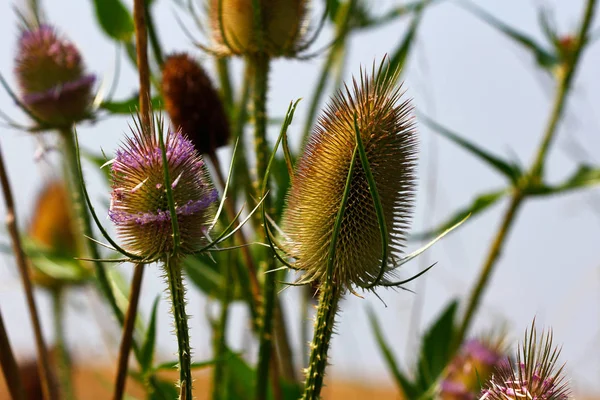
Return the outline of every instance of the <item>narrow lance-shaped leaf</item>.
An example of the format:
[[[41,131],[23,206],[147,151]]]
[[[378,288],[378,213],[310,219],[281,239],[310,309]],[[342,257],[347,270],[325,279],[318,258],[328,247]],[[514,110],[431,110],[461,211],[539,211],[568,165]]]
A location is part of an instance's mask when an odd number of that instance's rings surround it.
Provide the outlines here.
[[[491,167],[505,176],[512,182],[515,184],[522,175],[521,169],[513,163],[508,162],[472,143],[458,134],[443,126],[421,113],[419,115],[419,119],[436,132],[445,137],[483,161]]]
[[[440,315],[423,336],[418,366],[416,382],[419,388],[425,393],[430,391],[433,384],[435,384],[450,361],[452,354],[452,346],[454,326],[454,319],[458,305],[458,301],[453,301]]]
[[[105,101],[99,104],[99,108],[109,112],[113,114],[117,114],[130,115],[138,109],[139,105],[139,96],[140,95],[136,94],[131,97],[127,99],[119,101]],[[163,109],[163,104],[161,96],[154,96],[151,100],[151,106],[154,111]]]
[[[494,204],[509,192],[507,188],[500,190],[480,195],[467,207],[461,209],[456,212],[445,222],[436,228],[432,230],[411,235],[410,240],[416,241],[425,240],[438,235],[462,221],[469,215],[473,216],[482,212]]]
[[[422,18],[425,7],[422,6],[417,8],[412,21],[403,39],[395,50],[391,53],[390,64],[392,70],[402,69],[414,42],[415,42],[416,34]]]
[[[132,17],[128,10],[120,0],[93,0],[97,20],[103,31],[110,37],[118,41],[129,41],[134,32],[134,25]]]
[[[416,398],[418,394],[417,388],[415,386],[401,371],[398,365],[390,347],[384,337],[378,320],[372,309],[368,309],[369,320],[371,327],[379,348],[384,358],[389,371],[393,376],[399,389],[401,390],[405,398],[410,399]]]
[[[535,188],[531,194],[540,196],[560,194],[600,184],[600,167],[594,167],[586,165],[580,165],[574,173],[562,183],[555,185],[544,185],[538,188]]]
[[[507,36],[514,41],[515,41],[528,50],[532,52],[538,64],[546,69],[548,69],[554,66],[558,63],[557,57],[553,54],[549,52],[540,45],[533,39],[525,34],[516,30],[495,17],[470,1],[464,0],[459,3],[467,10]]]

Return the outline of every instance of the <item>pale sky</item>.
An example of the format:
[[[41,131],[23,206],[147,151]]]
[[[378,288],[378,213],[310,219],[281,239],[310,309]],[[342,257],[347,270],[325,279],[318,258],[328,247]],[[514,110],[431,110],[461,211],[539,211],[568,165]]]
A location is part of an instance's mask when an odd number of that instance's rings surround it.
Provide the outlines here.
[[[535,316],[540,326],[552,326],[556,341],[563,344],[562,356],[576,388],[600,392],[600,191],[596,189],[556,197],[531,200],[521,209],[472,332],[482,332],[501,322],[507,323],[513,338],[520,338]],[[407,95],[414,98],[416,106],[446,126],[496,153],[529,165],[546,123],[553,91],[550,80],[535,68],[531,56],[449,0],[427,11],[418,35],[418,43],[404,75]],[[414,343],[407,355],[410,310],[415,298],[424,301],[420,330],[454,297],[466,295],[485,256],[506,204],[505,202],[469,222],[405,270],[406,275],[429,262],[439,262],[424,280],[411,286],[418,293],[379,291],[388,308],[372,294],[363,300],[349,296],[342,305],[331,354],[333,375],[391,383],[367,321],[366,308],[368,304],[377,311],[386,335],[403,367],[412,363],[415,352]],[[504,181],[476,159],[420,125],[421,154],[415,231],[443,221],[451,212],[468,204],[476,194],[503,187]],[[600,42],[585,54],[563,124],[548,162],[549,181],[556,182],[571,174],[579,161],[600,164],[600,78]],[[80,49],[90,70],[110,83],[113,71],[115,47],[96,27],[90,1],[45,0],[49,21],[60,28]],[[26,134],[1,128],[0,142],[13,184],[21,225],[26,226],[36,194],[48,175],[46,165],[34,162],[35,140]],[[290,100],[303,97],[290,133],[299,135],[323,56],[309,61],[285,60],[274,62],[268,108],[272,116],[283,116]],[[477,3],[504,21],[542,39],[535,12],[540,3],[554,9],[561,32],[568,33],[578,27],[583,1],[481,0]],[[0,305],[12,340],[22,357],[33,354],[31,331],[12,257],[4,256],[0,258]],[[394,49],[409,22],[405,20],[354,37],[346,68],[348,76]],[[68,335],[78,359],[89,361],[92,357],[106,355],[103,339],[81,293],[72,295]],[[84,147],[97,150],[102,147],[110,156],[127,130],[127,118],[117,118],[78,128]],[[164,48],[170,51],[190,50],[198,57],[208,59],[192,47],[173,14],[178,12],[172,1],[160,0],[155,11]],[[0,71],[15,86],[12,63],[17,35],[17,20],[12,10],[12,1],[0,1]],[[206,300],[191,289],[189,306],[192,343],[197,361],[210,358],[210,333],[205,322]],[[172,359],[176,347],[166,301],[161,302],[159,338],[163,358]],[[153,266],[146,275],[141,310],[147,315],[155,296],[164,290],[158,269]],[[125,58],[116,98],[125,98],[134,91],[138,80]],[[108,190],[99,184],[98,173],[89,167],[85,169],[97,202],[107,198]],[[283,296],[296,333],[299,296],[290,289]],[[0,109],[24,123],[27,118],[16,110],[7,94],[0,91]],[[47,297],[39,295],[47,338],[52,336]],[[238,317],[231,333],[232,343],[239,345],[245,328]],[[384,9],[395,3],[389,0],[371,0],[373,10]],[[94,300],[95,314],[108,315]],[[326,32],[319,42],[326,43],[332,32]],[[586,152],[572,152],[577,142]],[[122,270],[130,274],[130,266],[120,266]],[[118,337],[116,328],[108,332]],[[194,33],[194,26],[183,16]],[[211,62],[204,65],[212,72]]]

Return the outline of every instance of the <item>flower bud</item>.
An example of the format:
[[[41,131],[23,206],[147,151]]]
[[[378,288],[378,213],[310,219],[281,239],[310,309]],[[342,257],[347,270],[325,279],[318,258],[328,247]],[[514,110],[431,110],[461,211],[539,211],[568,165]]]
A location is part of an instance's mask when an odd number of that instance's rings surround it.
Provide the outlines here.
[[[171,217],[165,185],[162,154],[159,140],[154,133],[150,134],[134,131],[133,136],[126,139],[124,145],[118,150],[112,164],[112,197],[109,213],[110,218],[116,226],[117,232],[124,242],[125,249],[146,259],[171,253],[174,247]],[[205,243],[205,229],[211,221],[212,213],[211,205],[217,198],[217,192],[213,187],[204,162],[191,141],[178,131],[166,134],[165,147],[171,181],[171,186],[180,238],[180,252],[185,254],[195,251]]]
[[[209,16],[214,39],[219,50],[228,53],[249,55],[263,50],[272,56],[286,56],[293,55],[298,46],[301,39],[304,27],[304,18],[307,6],[306,0],[259,0],[260,10],[260,20],[256,18],[257,14],[253,8],[254,0],[210,0]]]
[[[440,386],[440,400],[474,400],[480,392],[482,383],[486,381],[497,367],[506,362],[506,357],[504,354],[503,337],[495,340],[483,340],[473,339],[466,342],[462,347],[459,353],[452,361],[448,369],[445,377]]]
[[[341,206],[356,144],[355,115],[366,154],[381,202],[387,230],[388,256],[382,283],[389,283],[390,273],[402,252],[404,239],[411,218],[415,188],[415,176],[417,141],[409,100],[401,101],[400,89],[394,86],[398,75],[382,64],[377,71],[374,66],[371,77],[361,72],[360,82],[354,81],[353,90],[340,91],[320,118],[316,127],[298,164],[288,198],[283,221],[288,238],[286,252],[296,260],[295,266],[306,273],[303,281],[325,280],[335,222]],[[356,153],[353,173],[350,179],[350,190],[335,247],[335,259],[333,265],[333,281],[344,290],[354,287],[369,288],[379,277],[382,266],[382,239],[373,198],[360,159]]]
[[[55,30],[51,26],[43,25],[32,30],[27,30],[23,32],[19,41],[16,59],[15,73],[20,87],[23,102],[32,113],[46,123],[55,127],[67,126],[85,118],[89,112],[92,99],[92,87],[96,76],[85,74],[84,66],[79,52],[72,43],[59,37]]]
[[[199,64],[186,54],[170,55],[166,60],[163,68],[162,85],[163,96],[165,101],[165,107],[174,126],[182,131],[192,142],[201,154],[213,154],[217,148],[227,145],[230,134],[229,126],[222,102],[206,73]]]
[[[63,182],[53,181],[46,185],[39,196],[37,201],[29,230],[29,234],[36,244],[50,255],[65,259],[74,259],[78,254],[74,231],[75,223],[70,206],[71,202],[66,188]],[[32,281],[38,286],[50,289],[55,289],[66,284],[73,284],[84,280],[89,274],[79,262],[72,260],[79,266],[78,273],[70,275],[71,280],[64,277],[52,276],[42,270],[38,264],[36,257],[32,257]]]

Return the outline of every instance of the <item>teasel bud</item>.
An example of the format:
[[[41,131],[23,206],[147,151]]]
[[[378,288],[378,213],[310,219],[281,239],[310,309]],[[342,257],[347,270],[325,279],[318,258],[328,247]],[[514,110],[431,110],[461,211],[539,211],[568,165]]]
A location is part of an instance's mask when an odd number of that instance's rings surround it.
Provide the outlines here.
[[[475,400],[481,391],[481,385],[486,382],[497,367],[504,365],[507,361],[505,354],[504,335],[494,338],[472,339],[466,342],[452,361],[440,386],[440,391],[439,398],[442,400]]]
[[[525,334],[525,340],[517,352],[516,362],[512,365],[508,363],[498,368],[486,385],[479,400],[510,400],[533,399],[556,400],[570,400],[570,388],[563,372],[564,365],[558,366],[558,358],[560,354],[560,349],[553,346],[552,341],[552,331],[546,331],[538,340],[534,323],[530,332]]]
[[[92,88],[96,76],[85,73],[85,68],[79,52],[75,46],[67,40],[60,37],[53,27],[46,25],[41,26],[22,32],[19,42],[16,60],[15,72],[21,92],[21,100],[32,114],[53,127],[63,127],[68,126],[87,117],[92,103]]]
[[[359,82],[354,80],[352,90],[347,87],[334,98],[319,121],[298,164],[284,214],[283,223],[288,240],[286,249],[289,255],[296,260],[295,267],[304,272],[304,282],[325,280],[328,266],[328,260],[336,219],[341,206],[348,178],[350,188],[338,235],[332,272],[332,281],[343,291],[356,287],[367,289],[378,283],[387,284],[397,259],[402,253],[404,240],[411,218],[415,188],[415,172],[417,157],[417,140],[410,101],[401,101],[401,90],[395,86],[398,71],[391,71],[383,62],[377,71],[374,64],[371,78],[363,71]],[[367,175],[356,152],[355,117],[370,168],[381,203],[386,226],[388,261],[384,267],[384,275],[380,276],[382,265],[382,237],[373,197],[370,191]],[[353,161],[355,156],[352,177],[347,177]]]
[[[51,255],[66,259],[74,259],[78,254],[77,242],[75,235],[75,220],[72,214],[71,201],[67,189],[62,181],[52,181],[44,187],[38,198],[30,226],[28,231],[31,238],[34,242]],[[69,275],[69,278],[50,275],[36,264],[36,258],[32,256],[32,282],[38,286],[51,290],[58,289],[63,286],[81,283],[91,275],[91,271],[77,261],[72,261],[79,267],[74,273]]]
[[[254,10],[253,6],[254,0],[210,0],[209,7],[209,14],[213,40],[217,46],[217,50],[227,54],[248,55],[259,52],[265,52],[273,57],[294,55],[300,47],[305,29],[305,18],[308,0],[258,0],[260,10]]]
[[[109,215],[124,243],[125,249],[134,254],[145,258],[160,257],[171,253],[174,248],[174,241],[171,217],[165,183],[162,154],[159,139],[153,130],[138,128],[132,129],[133,135],[127,138],[112,162],[112,196]],[[211,221],[213,204],[217,198],[217,193],[212,184],[205,163],[191,141],[179,131],[173,131],[166,135],[165,146],[172,193],[180,238],[179,253],[184,254],[193,252],[206,243],[205,230]],[[158,129],[162,129],[162,123],[158,122]]]
[[[222,101],[202,67],[193,59],[184,53],[170,55],[166,60],[163,68],[162,83],[162,90],[166,109],[174,126],[182,131],[194,145],[201,154],[214,154],[216,149],[226,145],[230,136],[230,131],[228,121]]]

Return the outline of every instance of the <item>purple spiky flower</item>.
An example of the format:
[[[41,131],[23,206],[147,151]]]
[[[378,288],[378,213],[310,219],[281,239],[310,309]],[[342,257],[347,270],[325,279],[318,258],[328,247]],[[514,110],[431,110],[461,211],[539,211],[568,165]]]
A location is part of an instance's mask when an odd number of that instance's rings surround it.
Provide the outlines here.
[[[95,75],[85,74],[85,68],[79,52],[75,46],[69,41],[60,37],[52,26],[42,25],[33,29],[23,31],[19,40],[17,55],[15,61],[15,73],[21,92],[21,99],[31,112],[47,124],[58,127],[68,126],[86,117],[92,102],[92,87],[95,81]]]
[[[570,390],[566,379],[563,373],[563,367],[558,365],[560,350],[552,345],[552,333],[549,331],[542,335],[539,342],[536,337],[535,327],[533,325],[530,334],[525,336],[525,341],[518,351],[516,363],[512,366],[509,362],[500,367],[488,382],[485,389],[482,393],[480,400],[518,400],[522,399],[545,400],[570,400]]]
[[[173,232],[165,183],[162,154],[159,140],[156,134],[145,134],[139,129],[132,129],[134,135],[126,139],[123,146],[118,150],[112,164],[112,198],[109,214],[126,249],[134,254],[147,258],[159,257],[164,254],[171,253],[174,247]],[[167,133],[165,147],[180,237],[179,251],[184,254],[195,251],[206,242],[205,231],[212,218],[212,205],[219,195],[213,187],[205,164],[201,156],[195,149],[191,141],[178,131]],[[160,121],[157,129],[162,129]]]

